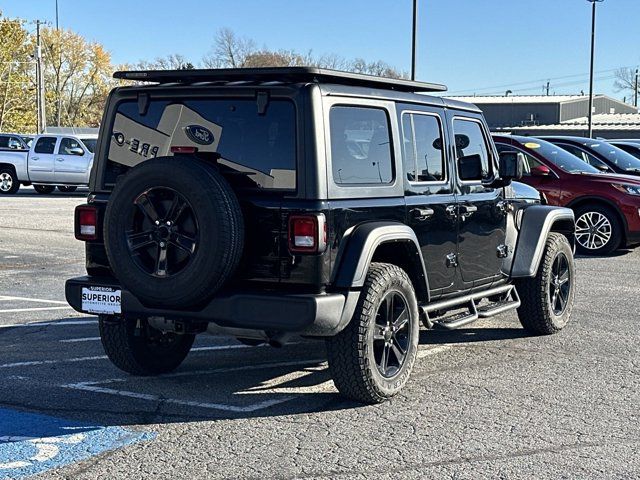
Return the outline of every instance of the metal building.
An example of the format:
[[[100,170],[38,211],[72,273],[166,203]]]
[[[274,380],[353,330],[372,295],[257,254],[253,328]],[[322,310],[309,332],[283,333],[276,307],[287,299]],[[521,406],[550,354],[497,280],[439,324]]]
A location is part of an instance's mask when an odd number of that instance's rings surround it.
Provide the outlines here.
[[[520,133],[525,133],[530,126],[538,130],[543,126],[551,127],[557,131],[562,131],[562,125],[572,122],[583,123],[579,120],[588,117],[589,97],[585,95],[570,95],[528,96],[512,95],[508,96],[469,96],[452,98],[476,104],[483,112],[491,129],[498,131],[507,131],[514,128]],[[637,108],[605,95],[594,95],[594,115],[613,115],[638,114]],[[578,126],[574,124],[570,134],[575,134]],[[640,131],[640,123],[636,129]],[[632,121],[638,120],[637,115]]]

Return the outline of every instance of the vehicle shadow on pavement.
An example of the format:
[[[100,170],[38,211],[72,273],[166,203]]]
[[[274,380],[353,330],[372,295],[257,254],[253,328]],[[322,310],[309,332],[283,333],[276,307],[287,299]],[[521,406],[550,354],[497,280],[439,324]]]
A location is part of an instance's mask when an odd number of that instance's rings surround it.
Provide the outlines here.
[[[595,260],[600,259],[604,259],[622,257],[633,253],[635,251],[632,249],[620,249],[606,255],[592,255],[576,254],[575,257],[577,259],[589,260],[591,259]]]
[[[457,344],[496,341],[523,338],[532,337],[529,333],[522,328],[490,328],[485,327],[481,328],[475,328],[451,330],[428,330],[430,331],[421,330],[420,335],[420,345],[427,345]]]

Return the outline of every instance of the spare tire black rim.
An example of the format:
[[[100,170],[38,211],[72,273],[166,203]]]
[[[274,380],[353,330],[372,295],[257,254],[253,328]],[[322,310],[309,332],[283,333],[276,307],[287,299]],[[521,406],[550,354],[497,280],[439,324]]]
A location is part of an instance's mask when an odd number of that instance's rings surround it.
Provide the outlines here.
[[[199,232],[197,220],[193,208],[185,197],[173,189],[166,187],[154,187],[143,192],[134,199],[131,215],[130,229],[126,232],[128,248],[133,260],[140,269],[153,277],[166,278],[177,275],[187,267],[194,257],[197,249]]]

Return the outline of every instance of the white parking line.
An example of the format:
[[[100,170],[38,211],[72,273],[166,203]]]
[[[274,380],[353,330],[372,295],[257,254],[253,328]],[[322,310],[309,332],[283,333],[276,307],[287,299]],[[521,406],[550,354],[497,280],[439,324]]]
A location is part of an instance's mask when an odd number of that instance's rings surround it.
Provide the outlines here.
[[[13,328],[30,327],[53,326],[70,326],[81,325],[96,324],[99,322],[96,320],[75,320],[73,321],[67,321],[45,322],[33,322],[21,324],[0,324],[0,328]]]
[[[192,401],[168,398],[153,394],[148,394],[104,387],[98,385],[121,383],[127,381],[127,379],[118,378],[92,382],[83,382],[61,385],[59,387],[119,396],[149,401],[156,401],[162,403],[242,413],[252,412],[263,409],[292,400],[295,396],[286,396],[242,406],[218,403]],[[160,377],[177,377],[207,374],[218,374],[289,366],[312,365],[325,361],[321,359],[313,359],[311,360],[271,363],[246,366],[194,371],[163,375]],[[302,372],[304,376],[307,372]]]
[[[12,296],[0,295],[0,301],[7,301],[12,300],[28,302],[45,303],[56,304],[67,305],[67,302],[65,301],[50,300],[33,298]]]
[[[73,309],[69,306],[62,306],[60,307],[46,307],[26,308],[10,309],[0,310],[0,314],[7,313],[28,312],[43,311],[60,310]]]
[[[99,341],[102,339],[99,337],[88,337],[84,338],[80,338],[68,339],[59,340],[59,342],[64,343],[75,343],[84,342],[95,341]]]
[[[430,348],[419,348],[417,354],[417,358],[424,358],[428,356],[440,353],[453,348],[454,344],[445,344]]]

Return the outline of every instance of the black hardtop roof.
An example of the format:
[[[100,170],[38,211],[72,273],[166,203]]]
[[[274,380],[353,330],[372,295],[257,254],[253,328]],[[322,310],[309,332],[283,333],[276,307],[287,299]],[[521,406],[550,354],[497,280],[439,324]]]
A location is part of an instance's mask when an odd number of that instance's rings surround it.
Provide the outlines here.
[[[446,86],[440,84],[419,82],[403,79],[394,79],[362,74],[310,67],[274,67],[270,68],[241,68],[219,69],[164,70],[128,71],[118,71],[113,74],[114,78],[136,81],[144,81],[164,84],[168,83],[191,84],[201,82],[219,82],[223,84],[229,84],[237,82],[265,83],[270,82],[295,83],[328,83],[352,86],[368,87],[408,92],[443,92],[447,90]]]

